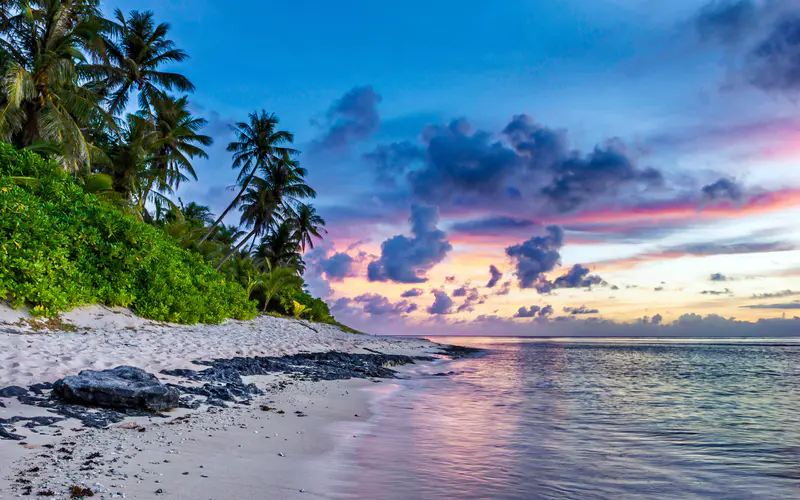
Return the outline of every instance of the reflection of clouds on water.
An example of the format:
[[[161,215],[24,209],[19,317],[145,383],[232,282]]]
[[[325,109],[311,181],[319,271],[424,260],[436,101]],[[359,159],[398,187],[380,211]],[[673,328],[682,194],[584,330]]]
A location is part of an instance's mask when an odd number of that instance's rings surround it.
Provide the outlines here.
[[[726,344],[652,341],[626,342],[495,339],[462,339],[458,342],[492,349],[492,353],[482,358],[458,360],[433,368],[430,373],[454,371],[453,377],[429,377],[398,382],[403,388],[378,405],[380,415],[371,436],[360,441],[356,457],[358,465],[351,498],[459,498],[463,499],[596,498],[787,498],[797,493],[800,438],[795,416],[800,403],[800,343],[773,345],[733,342]]]

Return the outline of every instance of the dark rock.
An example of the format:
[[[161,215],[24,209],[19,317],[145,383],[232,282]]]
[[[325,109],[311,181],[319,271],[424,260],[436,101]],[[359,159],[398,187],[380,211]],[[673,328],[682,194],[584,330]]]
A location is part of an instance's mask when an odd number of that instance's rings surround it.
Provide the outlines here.
[[[29,387],[29,391],[30,391],[37,395],[42,395],[46,391],[50,391],[53,387],[53,383],[38,383],[40,384],[35,384]]]
[[[2,426],[0,426],[0,438],[9,440],[13,440],[20,441],[24,439],[24,437],[20,435],[14,434],[8,431]]]
[[[53,387],[53,393],[67,402],[95,406],[115,408],[129,408],[153,411],[158,411],[177,407],[179,402],[179,392],[173,388],[165,386],[152,374],[131,366],[121,366],[113,369],[100,371],[85,370],[76,376],[69,376],[57,381]]]
[[[484,349],[453,345],[443,345],[440,349],[439,354],[449,356],[451,359],[455,359],[479,355],[488,352]]]
[[[17,386],[9,386],[0,390],[0,397],[9,398],[16,397],[27,394],[27,390],[21,387]]]
[[[183,369],[165,370],[160,373],[181,377],[198,382],[206,382],[201,386],[186,387],[169,384],[185,394],[207,397],[206,404],[225,407],[227,402],[238,402],[250,400],[253,395],[262,395],[262,391],[252,384],[244,384],[241,376],[263,375],[274,373],[287,373],[300,380],[336,380],[354,378],[396,378],[396,373],[389,367],[413,363],[420,360],[431,361],[435,358],[380,354],[353,354],[330,351],[331,352],[303,353],[281,357],[262,357],[223,359],[211,361],[198,361],[194,364],[210,367],[201,371]],[[181,407],[196,404],[182,397]]]

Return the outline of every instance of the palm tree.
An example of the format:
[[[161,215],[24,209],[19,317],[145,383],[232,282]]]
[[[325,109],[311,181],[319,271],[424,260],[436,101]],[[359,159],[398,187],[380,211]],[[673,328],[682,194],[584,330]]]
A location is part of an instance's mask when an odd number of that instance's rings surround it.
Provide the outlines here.
[[[213,222],[215,217],[208,206],[200,205],[194,202],[191,202],[181,207],[181,211],[185,219],[194,225],[204,226]]]
[[[314,247],[312,236],[322,240],[321,233],[328,233],[324,228],[325,222],[323,218],[317,214],[316,209],[310,204],[300,203],[297,208],[296,215],[292,220],[295,233],[294,238],[299,244],[302,252],[305,253],[306,249],[313,249]]]
[[[153,103],[163,91],[194,92],[194,85],[184,76],[177,73],[161,71],[159,68],[165,64],[182,62],[190,57],[183,51],[176,48],[174,42],[167,37],[171,25],[165,23],[155,24],[153,11],[131,11],[127,20],[121,10],[115,9],[114,19],[107,22],[107,36],[105,42],[105,55],[99,64],[94,67],[97,71],[106,74],[105,91],[110,93],[109,110],[114,114],[118,113],[126,106],[130,92],[137,92],[140,109],[149,110]]]
[[[124,197],[131,206],[138,206],[140,198],[146,189],[143,185],[148,169],[149,151],[152,133],[149,123],[139,115],[128,115],[125,126],[118,140],[108,146],[107,154],[110,161],[99,165],[98,169],[103,173],[110,175],[113,180],[113,189]]]
[[[85,53],[96,54],[100,51],[96,42],[101,26],[97,0],[20,0],[6,3],[0,18],[0,60],[4,65],[2,79],[3,107],[0,113],[0,136],[22,148],[42,147],[42,142],[47,143],[45,151],[54,151],[65,167],[75,168],[87,162],[94,151],[86,137],[84,131],[92,120],[99,117],[115,129],[112,119],[99,104],[100,99],[90,85],[80,85],[80,75],[85,62]]]
[[[155,98],[153,102],[155,123],[152,140],[148,146],[151,153],[149,178],[144,195],[140,200],[140,210],[144,211],[144,205],[153,190],[170,193],[188,178],[198,179],[190,160],[197,158],[209,158],[201,146],[209,146],[214,142],[211,137],[199,134],[199,130],[208,123],[205,119],[193,117],[188,108],[188,101],[185,96],[177,99],[163,94]],[[137,114],[144,120],[147,115],[146,111],[141,111]]]
[[[293,142],[293,135],[288,132],[277,130],[279,119],[274,115],[262,110],[260,114],[254,112],[249,114],[249,123],[239,122],[232,128],[236,135],[236,140],[228,145],[227,150],[233,153],[233,162],[232,167],[239,170],[237,181],[241,185],[241,189],[231,203],[223,212],[197,244],[202,244],[214,231],[219,223],[223,220],[230,210],[239,205],[243,196],[259,169],[265,170],[269,164],[279,159],[297,153],[294,149],[284,146]]]
[[[304,270],[304,263],[300,254],[298,253],[299,243],[295,237],[295,233],[294,229],[289,221],[282,221],[273,231],[266,235],[262,242],[256,249],[254,256],[256,262],[266,268],[277,267],[281,267],[290,268],[301,274]]]
[[[273,198],[272,193],[267,187],[267,183],[262,179],[258,178],[253,181],[242,198],[243,202],[241,207],[242,215],[240,221],[240,225],[251,229],[249,233],[236,244],[217,265],[215,269],[220,269],[225,262],[231,257],[252,237],[257,237],[265,232],[273,222],[277,211],[281,204],[281,200]]]
[[[303,284],[302,278],[297,275],[294,270],[282,267],[273,267],[268,264],[268,271],[262,274],[258,283],[259,289],[263,291],[264,295],[264,302],[263,311],[266,312],[269,304],[273,297],[280,292],[289,289],[300,289]]]
[[[246,234],[244,231],[240,230],[238,226],[234,225],[230,225],[220,224],[212,239],[208,241],[214,241],[227,248],[233,247],[234,243]]]

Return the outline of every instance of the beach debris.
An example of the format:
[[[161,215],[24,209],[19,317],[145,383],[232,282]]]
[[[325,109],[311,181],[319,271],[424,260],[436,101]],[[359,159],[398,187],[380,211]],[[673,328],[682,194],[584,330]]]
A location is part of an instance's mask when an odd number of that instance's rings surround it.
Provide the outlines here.
[[[57,495],[51,490],[41,490],[37,492],[37,496],[44,497],[49,497]]]
[[[53,393],[67,402],[84,404],[90,406],[100,406],[114,408],[132,408],[153,411],[159,411],[177,407],[179,402],[179,392],[174,388],[163,385],[154,375],[132,366],[121,366],[113,369],[99,371],[85,370],[76,376],[69,376],[57,381],[53,387]]]
[[[137,429],[141,426],[140,425],[134,422],[127,422],[119,426],[119,428],[124,429]]]
[[[284,457],[286,456],[282,453],[278,453],[278,456],[283,457]]]
[[[156,494],[160,495],[164,493],[163,489],[159,488],[155,491],[155,495]]]
[[[88,497],[93,497],[94,493],[91,489],[79,486],[72,486],[69,491],[70,491],[70,498],[76,499],[80,499]]]

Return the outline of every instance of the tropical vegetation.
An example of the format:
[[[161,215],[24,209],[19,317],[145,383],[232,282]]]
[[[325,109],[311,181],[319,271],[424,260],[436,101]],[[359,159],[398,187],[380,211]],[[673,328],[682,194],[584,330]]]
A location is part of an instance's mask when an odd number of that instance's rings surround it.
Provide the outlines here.
[[[235,138],[227,147],[238,178],[230,204],[217,216],[207,206],[179,199],[176,193],[181,184],[197,181],[196,162],[205,158],[213,139],[203,133],[207,121],[196,115],[189,96],[195,89],[190,79],[173,68],[190,57],[170,39],[170,24],[158,21],[153,12],[117,11],[105,18],[98,0],[0,0],[0,142],[0,296],[17,306],[28,304],[36,314],[53,315],[77,305],[99,303],[132,307],[140,315],[159,320],[186,322],[219,322],[226,318],[251,318],[257,311],[333,322],[327,304],[305,292],[303,254],[325,235],[325,222],[310,202],[316,195],[293,147],[294,135],[281,129],[279,117],[264,110],[255,111],[233,127]]]

